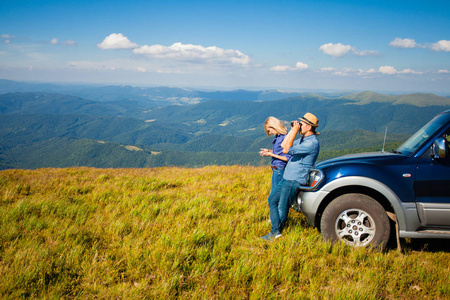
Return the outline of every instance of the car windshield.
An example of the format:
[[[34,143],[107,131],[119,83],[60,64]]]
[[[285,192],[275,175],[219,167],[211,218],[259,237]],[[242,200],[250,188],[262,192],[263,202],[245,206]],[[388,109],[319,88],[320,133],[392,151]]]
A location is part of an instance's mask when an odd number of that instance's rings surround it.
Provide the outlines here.
[[[429,122],[418,131],[400,146],[395,152],[400,153],[403,155],[409,156],[416,152],[421,145],[426,142],[429,137],[433,134],[446,123],[449,121],[450,114],[442,114],[437,116]]]

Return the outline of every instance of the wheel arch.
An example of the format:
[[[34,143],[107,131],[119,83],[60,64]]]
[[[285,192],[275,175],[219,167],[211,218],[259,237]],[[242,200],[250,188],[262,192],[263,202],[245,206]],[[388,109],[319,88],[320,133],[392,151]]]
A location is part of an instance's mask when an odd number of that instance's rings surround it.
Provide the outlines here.
[[[318,208],[315,218],[314,222],[316,227],[321,231],[320,224],[322,215],[326,207],[336,198],[342,195],[347,194],[354,193],[358,193],[366,195],[372,198],[378,202],[387,212],[391,212],[397,214],[392,204],[385,195],[375,188],[364,185],[345,185],[337,188],[328,193],[326,197],[322,200]]]

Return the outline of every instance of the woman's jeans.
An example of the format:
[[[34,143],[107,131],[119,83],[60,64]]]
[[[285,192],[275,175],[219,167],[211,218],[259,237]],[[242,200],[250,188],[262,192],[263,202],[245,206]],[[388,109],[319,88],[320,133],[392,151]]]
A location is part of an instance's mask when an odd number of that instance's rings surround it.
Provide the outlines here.
[[[271,188],[270,193],[272,193],[275,188],[282,179],[283,177],[284,172],[284,168],[279,168],[281,167],[273,168],[272,166],[272,171]]]
[[[301,185],[298,181],[294,181],[282,179],[279,183],[271,193],[268,199],[270,210],[270,217],[272,225],[271,233],[276,234],[281,233],[286,223],[290,206],[295,200],[298,195],[299,189]]]

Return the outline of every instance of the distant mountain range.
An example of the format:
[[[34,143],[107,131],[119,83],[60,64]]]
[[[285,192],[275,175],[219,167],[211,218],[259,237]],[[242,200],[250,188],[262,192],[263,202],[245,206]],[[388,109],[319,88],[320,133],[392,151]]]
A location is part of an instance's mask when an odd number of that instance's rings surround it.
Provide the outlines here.
[[[126,86],[67,86],[31,84],[0,80],[0,169],[78,166],[111,167],[149,167],[169,165],[198,166],[213,164],[246,164],[255,165],[268,164],[270,159],[259,157],[257,153],[260,147],[271,147],[271,138],[266,136],[263,127],[264,120],[271,115],[287,122],[298,118],[308,111],[318,115],[320,122],[321,159],[340,154],[371,149],[380,150],[386,128],[388,132],[386,150],[397,145],[438,113],[450,108],[450,99],[430,94],[415,94],[391,96],[369,92],[328,96],[315,94],[309,95],[279,91],[247,91],[243,90],[206,92],[167,87],[151,88],[142,88]]]
[[[214,100],[235,101],[268,101],[303,95],[309,95],[311,92],[304,92],[277,90],[251,91],[247,90],[219,91],[205,91],[172,87],[138,87],[125,85],[117,86],[70,85],[68,84],[63,85],[31,83],[18,82],[0,79],[0,94],[19,92],[33,92],[59,94],[69,95],[102,102],[129,101],[137,102],[149,106],[184,105],[195,104],[204,101]],[[324,92],[319,95],[331,97],[337,97],[352,93],[348,92],[333,93],[329,92]]]
[[[446,105],[448,98],[438,96],[431,94],[402,94],[394,96],[380,94],[372,92],[367,92],[357,93],[350,91],[333,92],[327,91],[302,91],[276,90],[262,90],[258,91],[242,90],[243,89],[228,91],[206,91],[173,87],[139,87],[126,85],[96,86],[94,85],[70,84],[26,83],[0,79],[0,94],[18,92],[35,92],[70,95],[90,100],[106,102],[125,101],[131,101],[141,103],[147,106],[183,105],[196,104],[205,101],[213,100],[234,101],[271,101],[301,96],[317,96],[317,99],[328,99],[333,98],[349,100],[359,103],[366,104],[374,102],[383,102],[395,104],[408,104],[420,106],[428,106],[427,101],[431,101],[432,105]]]

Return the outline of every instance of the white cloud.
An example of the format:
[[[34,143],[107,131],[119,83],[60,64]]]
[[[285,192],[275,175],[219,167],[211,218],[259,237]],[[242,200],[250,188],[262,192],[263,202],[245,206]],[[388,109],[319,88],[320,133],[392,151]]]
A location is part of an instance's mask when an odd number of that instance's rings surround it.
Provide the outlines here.
[[[70,40],[65,41],[61,42],[57,39],[59,38],[52,38],[49,42],[50,44],[57,45],[72,46],[76,46],[76,43],[74,41]]]
[[[402,71],[397,72],[400,74],[415,74],[419,75],[424,73],[423,72],[415,71],[411,69],[407,68]]]
[[[118,69],[124,70],[127,68],[123,68],[121,62],[112,60],[113,61],[105,61],[101,62],[84,60],[85,61],[74,61],[68,62],[69,67],[76,69],[82,70],[109,71],[114,71]]]
[[[389,43],[389,45],[394,47],[401,48],[431,48],[431,50],[436,51],[441,51],[450,52],[450,40],[441,40],[437,42],[430,45],[429,44],[421,45],[417,43],[416,43],[414,39],[407,39],[395,38],[394,40]]]
[[[357,48],[353,47],[350,45],[343,45],[342,43],[332,44],[334,43],[329,43],[321,46],[320,46],[319,50],[328,55],[332,56],[336,58],[341,57],[350,53],[353,53],[354,55],[361,56],[375,56],[379,55],[379,52],[374,50],[358,50]]]
[[[12,36],[8,34],[1,34],[1,38],[5,40],[3,42],[6,44],[10,44],[12,39],[14,39],[14,36]]]
[[[160,69],[156,70],[157,73],[164,74],[182,74],[185,73],[179,70],[173,70],[175,71],[169,70],[165,70]]]
[[[416,43],[414,39],[408,39],[410,38],[402,39],[397,37],[392,41],[388,44],[391,46],[399,48],[415,48],[419,46],[420,45]]]
[[[396,70],[393,66],[382,66],[377,69],[373,68],[366,70],[360,69],[344,68],[339,70],[331,67],[325,68],[320,69],[321,72],[330,72],[334,75],[341,76],[365,76],[377,74],[389,75],[412,74],[419,75],[424,73],[422,72],[416,71],[408,68],[401,71]]]
[[[401,71],[397,71],[394,67],[390,66],[381,66],[378,70],[378,72],[384,74],[388,75],[405,74],[414,74],[419,75],[424,73],[422,72],[416,71],[408,68]]]
[[[442,74],[446,74],[450,73],[450,71],[445,69],[440,69],[442,70],[438,70],[438,73]]]
[[[360,51],[356,49],[352,49],[354,54],[358,56],[378,56],[379,54],[379,52],[374,50],[366,50]]]
[[[142,46],[133,50],[133,53],[139,55],[143,55],[150,58],[175,59],[202,63],[200,62],[211,63],[229,63],[241,65],[247,65],[250,61],[249,57],[238,50],[228,49],[223,49],[215,46],[205,47],[200,45],[184,44],[178,42],[170,46],[156,45],[149,46],[147,45]]]
[[[378,69],[378,73],[379,72],[383,74],[387,74],[390,75],[397,74],[398,71],[393,67],[391,66],[382,66]]]
[[[335,57],[341,57],[347,54],[352,50],[352,46],[348,45],[344,45],[340,43],[335,44],[331,43],[329,43],[321,46],[320,46],[319,50],[320,50],[326,54]]]
[[[292,67],[285,65],[279,65],[275,66],[269,69],[272,71],[275,71],[280,72],[287,71],[291,69],[292,69]]]
[[[105,71],[126,72],[139,74],[148,73],[163,73],[167,74],[186,73],[182,70],[178,70],[181,68],[179,64],[167,64],[161,61],[161,60],[149,62],[144,60],[143,60],[130,57],[126,58],[118,58],[100,61],[89,60],[71,61],[68,62],[68,66],[73,69],[79,70],[100,71]]]
[[[331,67],[324,67],[319,69],[321,70],[319,71],[327,72],[331,72],[336,70],[335,68]]]
[[[347,72],[341,71],[336,71],[332,74],[343,77],[351,75]]]
[[[129,41],[129,39],[122,34],[120,33],[113,33],[106,37],[102,43],[97,44],[97,47],[101,49],[131,49],[136,48],[139,46],[138,45]]]
[[[432,43],[431,49],[435,51],[441,51],[450,52],[450,40],[441,40],[437,42],[433,44]]]
[[[308,64],[303,63],[301,62],[297,62],[295,68],[299,70],[303,70],[308,68],[309,67]]]
[[[297,62],[295,66],[293,67],[285,65],[278,65],[271,68],[269,69],[272,71],[280,72],[289,71],[305,70],[309,68],[308,64],[303,63],[301,62]]]

